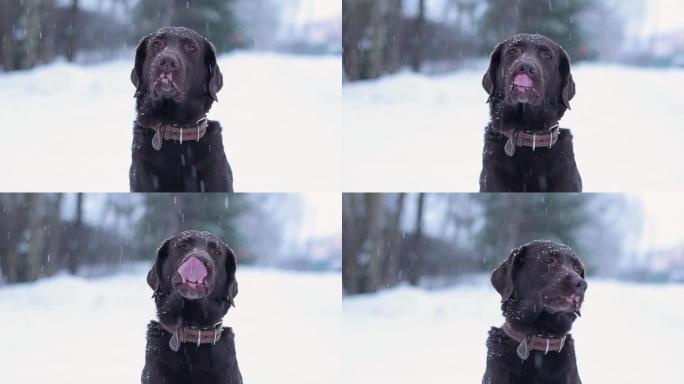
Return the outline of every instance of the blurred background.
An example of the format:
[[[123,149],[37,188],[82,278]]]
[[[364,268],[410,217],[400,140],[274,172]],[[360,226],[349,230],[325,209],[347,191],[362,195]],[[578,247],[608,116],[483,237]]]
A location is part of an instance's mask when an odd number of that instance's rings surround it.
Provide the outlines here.
[[[0,192],[124,192],[129,190],[128,179],[132,125],[136,117],[130,76],[136,47],[141,38],[164,26],[184,26],[195,30],[209,39],[218,49],[217,61],[223,76],[223,86],[207,117],[222,123],[224,144],[235,178],[235,190],[241,192],[340,191],[340,174],[330,169],[340,169],[340,145],[341,1],[335,0],[0,0],[0,125],[23,127],[9,132],[0,143],[0,159],[12,159],[16,176],[0,181]],[[49,162],[38,161],[31,153],[41,153]]]
[[[209,230],[220,236],[235,252],[238,263],[236,276],[239,286],[236,304],[223,319],[224,326],[232,327],[236,335],[236,349],[242,375],[249,382],[268,384],[276,382],[285,375],[300,383],[338,383],[340,379],[339,335],[340,329],[341,198],[339,193],[276,194],[0,194],[0,328],[41,331],[13,332],[6,341],[13,349],[0,351],[0,376],[4,382],[103,383],[139,382],[145,359],[146,325],[157,316],[151,289],[146,282],[146,276],[156,257],[156,250],[162,241],[178,231],[189,229]],[[273,369],[262,369],[266,360]],[[292,345],[298,345],[297,353],[292,353]],[[282,330],[301,329],[295,333]]]
[[[678,1],[674,0],[372,0],[343,0],[344,54],[345,79],[352,81],[375,78],[407,68],[417,72],[435,73],[458,69],[472,64],[473,59],[479,59],[489,54],[495,44],[517,33],[541,33],[560,43],[575,61],[596,60],[635,65],[664,67],[671,66],[684,67],[684,14]]]
[[[61,59],[71,62],[105,61],[128,54],[128,49],[135,46],[141,37],[166,25],[181,25],[194,29],[212,41],[221,53],[240,48],[305,53],[340,53],[341,27],[337,7],[310,0],[51,0],[1,0],[0,5],[3,10],[0,20],[0,69],[4,71],[22,70]]]
[[[575,345],[578,370],[583,382],[617,382],[635,384],[651,380],[672,381],[678,379],[677,359],[684,351],[684,346],[673,341],[684,338],[684,312],[680,304],[684,296],[684,237],[679,226],[684,208],[679,194],[407,194],[343,194],[343,261],[344,381],[362,384],[385,382],[399,383],[462,384],[481,382],[487,358],[486,339],[489,328],[502,325],[501,298],[489,281],[489,272],[507,258],[512,248],[536,239],[548,239],[565,243],[573,248],[586,265],[588,287],[579,318],[574,323],[571,331]],[[633,349],[658,350],[658,353],[635,355]],[[607,359],[603,346],[615,345]]]
[[[0,194],[0,285],[35,281],[61,273],[101,277],[126,270],[131,263],[142,261],[151,265],[161,241],[180,231],[188,229],[206,230],[218,234],[235,252],[239,264],[294,270],[335,271],[341,267],[340,244],[339,201],[333,194],[238,194],[234,195],[214,194],[199,195],[187,194],[79,194]]]
[[[446,194],[404,193],[400,194],[343,194],[343,252],[344,292],[349,295],[373,292],[403,284],[426,288],[440,288],[456,284],[475,275],[488,273],[509,255],[511,249],[535,239],[547,239],[565,243],[575,250],[585,262],[589,276],[637,281],[684,281],[684,236],[675,229],[678,218],[684,211],[684,206],[673,195],[573,194]]]
[[[569,53],[577,93],[559,124],[573,131],[574,152],[586,192],[665,191],[684,191],[684,178],[681,170],[667,166],[681,162],[678,147],[684,140],[684,131],[677,128],[684,119],[684,103],[680,90],[684,85],[684,2],[673,0],[343,0],[343,91],[345,166],[343,170],[343,190],[386,192],[477,192],[480,172],[483,130],[489,120],[487,98],[481,82],[496,44],[518,33],[540,33],[556,41]],[[633,156],[634,146],[641,146],[646,156]],[[672,140],[659,140],[654,137],[667,137]]]

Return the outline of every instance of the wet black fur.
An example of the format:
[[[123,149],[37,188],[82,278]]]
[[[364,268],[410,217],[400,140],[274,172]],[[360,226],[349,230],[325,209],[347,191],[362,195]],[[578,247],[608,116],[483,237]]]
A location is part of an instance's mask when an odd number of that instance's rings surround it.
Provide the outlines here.
[[[207,232],[186,231],[177,234],[163,242],[158,250],[155,263],[148,273],[147,282],[154,291],[155,303],[159,320],[168,328],[176,329],[187,325],[199,328],[210,328],[224,317],[233,303],[238,291],[235,275],[236,269],[236,261],[233,252],[221,239]],[[234,334],[231,328],[226,327],[217,343],[196,345],[192,343],[182,343],[177,353],[170,349],[169,344],[172,334],[166,330],[156,321],[151,321],[148,326],[145,365],[142,375],[142,384],[242,384],[241,374],[238,367],[234,341]],[[206,297],[198,300],[187,300],[174,289],[171,280],[181,259],[194,249],[186,250],[180,249],[179,242],[186,242],[207,251],[214,249],[219,250],[218,255],[213,256],[211,268],[214,276],[210,291]]]
[[[176,27],[166,27],[141,39],[136,51],[135,65],[130,77],[136,88],[135,94],[137,116],[133,131],[132,162],[129,173],[130,188],[132,192],[233,192],[233,175],[224,150],[220,123],[211,120],[206,135],[197,142],[193,140],[180,143],[176,141],[164,141],[159,151],[152,147],[153,127],[170,123],[180,126],[190,126],[206,115],[214,101],[218,101],[216,94],[223,85],[222,75],[216,61],[216,50],[209,41],[192,30]],[[154,61],[165,52],[170,52],[180,63],[180,69],[188,69],[178,76],[183,82],[179,84],[183,97],[178,99],[160,98],[154,97],[150,83],[158,61]],[[183,49],[183,39],[193,40],[198,51],[191,53]],[[157,40],[163,41],[169,51],[155,49],[150,45]]]
[[[565,311],[553,313],[549,312],[541,301],[541,290],[556,293],[560,291],[579,289],[583,292],[587,285],[584,279],[584,267],[574,251],[563,244],[547,241],[534,241],[513,250],[507,259],[494,270],[491,277],[492,284],[502,296],[502,311],[505,317],[518,331],[548,337],[561,337],[569,332],[576,317],[575,313]],[[491,327],[487,341],[487,358],[486,369],[482,384],[581,384],[577,368],[574,347],[574,341],[568,333],[563,349],[559,352],[553,351],[546,353],[532,350],[527,360],[522,360],[517,354],[516,350],[519,344],[505,334],[501,328]],[[550,255],[557,258],[558,264],[553,267],[547,267],[542,260]],[[580,288],[573,288],[573,284],[581,285]]]
[[[562,129],[557,143],[551,149],[537,147],[535,151],[527,147],[517,147],[514,156],[508,156],[503,149],[508,138],[499,132],[515,129],[544,132],[557,123],[570,106],[569,102],[575,94],[575,87],[570,70],[570,62],[567,54],[558,44],[547,38],[539,35],[521,34],[504,41],[497,45],[492,53],[489,67],[483,78],[482,85],[489,96],[490,120],[485,132],[480,187],[480,192],[582,192],[582,182],[575,160],[570,130]],[[539,104],[518,102],[506,91],[511,87],[512,75],[516,65],[520,65],[520,58],[524,53],[527,64],[537,67],[537,82],[543,94]],[[538,57],[540,46],[548,47],[553,55],[553,60],[543,60]],[[514,45],[519,49],[519,54],[507,54],[507,50]]]

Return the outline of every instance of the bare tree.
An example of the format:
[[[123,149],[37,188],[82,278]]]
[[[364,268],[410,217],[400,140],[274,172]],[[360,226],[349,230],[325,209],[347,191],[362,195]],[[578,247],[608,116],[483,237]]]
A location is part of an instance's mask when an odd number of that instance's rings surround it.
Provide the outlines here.
[[[49,197],[44,194],[27,194],[27,205],[29,217],[28,230],[28,251],[24,258],[25,281],[32,281],[38,279],[43,271],[42,268],[43,255],[46,248],[46,243],[47,237],[44,228],[45,218],[46,214],[44,200]]]
[[[413,40],[413,54],[411,62],[411,66],[414,72],[420,72],[424,60],[425,44],[426,44],[425,37],[425,26],[426,22],[425,13],[425,0],[419,0],[418,14],[416,20],[416,27],[415,29],[416,33]]]
[[[394,212],[392,213],[386,229],[386,235],[387,240],[385,250],[385,259],[384,268],[382,272],[382,287],[390,287],[398,284],[400,279],[399,274],[403,256],[402,247],[403,232],[401,226],[405,209],[406,193],[400,193],[396,198],[394,206]]]
[[[409,284],[416,286],[419,284],[422,273],[421,262],[421,258],[424,257],[423,252],[423,217],[425,209],[425,193],[419,193],[417,197],[417,203],[416,216],[414,230],[408,252],[408,260],[409,264],[408,277]]]
[[[403,10],[403,0],[389,0],[389,6],[387,12],[387,18],[388,30],[385,48],[385,69],[390,73],[398,71],[401,67],[402,63],[403,25],[404,27]]]
[[[67,40],[66,46],[67,48],[65,54],[68,62],[74,62],[76,57],[77,49],[77,44],[76,40],[80,30],[79,25],[79,0],[72,0],[69,8],[68,17],[68,27],[66,36]]]
[[[81,249],[81,243],[83,231],[83,204],[84,194],[78,192],[75,209],[75,216],[70,229],[70,236],[71,238],[69,250],[67,256],[67,268],[70,274],[74,275],[77,274],[79,268]]]

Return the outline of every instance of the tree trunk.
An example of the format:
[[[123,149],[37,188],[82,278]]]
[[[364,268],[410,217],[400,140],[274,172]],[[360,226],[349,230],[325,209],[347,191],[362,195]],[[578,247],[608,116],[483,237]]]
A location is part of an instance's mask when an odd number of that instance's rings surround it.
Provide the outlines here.
[[[41,35],[41,16],[40,12],[41,8],[40,0],[24,0],[25,6],[26,8],[23,17],[25,21],[25,33],[22,50],[22,58],[20,68],[24,69],[31,68],[37,64],[40,53],[40,48],[39,44]]]
[[[369,193],[364,195],[366,219],[367,223],[367,240],[362,252],[364,271],[364,281],[360,292],[367,293],[377,291],[381,285],[381,278],[384,262],[384,257],[383,216],[383,201],[384,195],[377,193]]]
[[[359,46],[363,31],[361,18],[362,14],[359,10],[358,0],[343,0],[342,15],[342,21],[343,35],[342,39],[343,51],[343,66],[346,77],[349,81],[355,81],[361,79],[361,59],[359,50]]]
[[[418,196],[415,228],[408,256],[409,266],[408,276],[409,284],[413,286],[418,286],[422,274],[421,261],[421,257],[423,257],[423,251],[422,247],[423,237],[423,217],[425,201],[425,193],[420,193]]]
[[[414,72],[420,72],[423,64],[424,59],[425,43],[425,26],[426,22],[425,17],[425,0],[420,0],[419,3],[418,15],[416,21],[416,35],[414,41],[414,48],[412,65],[411,65]]]
[[[402,50],[403,22],[403,0],[391,0],[388,12],[388,34],[386,48],[387,51],[385,67],[387,71],[392,73],[398,71],[401,67],[402,62],[401,57]]]
[[[385,47],[387,39],[387,25],[384,16],[385,16],[387,0],[373,0],[370,12],[370,22],[369,27],[371,31],[371,46],[367,55],[367,78],[373,79],[382,75],[384,71],[384,66],[385,62],[384,57]]]
[[[405,204],[406,193],[400,193],[397,197],[392,218],[386,229],[387,245],[385,249],[385,263],[382,284],[385,287],[391,287],[397,285],[399,281],[400,258],[403,235],[401,225]]]
[[[49,211],[50,211],[48,221],[48,250],[44,256],[43,265],[45,265],[45,275],[52,276],[58,271],[61,264],[60,261],[61,260],[60,256],[61,228],[62,225],[60,213],[64,194],[59,193],[55,198]]]
[[[72,237],[70,249],[67,261],[67,267],[70,274],[75,275],[77,274],[79,269],[81,249],[80,248],[83,239],[82,210],[83,201],[84,197],[83,193],[78,193],[75,210],[75,217],[71,227],[72,231],[71,237]]]
[[[46,234],[43,227],[44,223],[44,216],[46,208],[44,201],[46,195],[40,194],[28,194],[29,220],[28,230],[29,236],[29,245],[27,254],[25,257],[25,281],[34,281],[38,279],[43,272],[42,267],[43,255],[46,249]]]
[[[0,13],[0,65],[2,65],[3,69],[8,72],[17,69],[16,56],[16,37],[14,32],[14,28],[21,14],[21,3],[15,0],[0,0],[0,9],[3,9]]]
[[[353,294],[359,293],[359,256],[362,242],[364,241],[363,234],[363,218],[358,214],[359,208],[358,206],[359,194],[343,194],[343,224],[342,253],[343,287],[344,293]]]
[[[65,54],[68,62],[74,62],[76,57],[77,49],[77,37],[80,29],[79,26],[79,0],[72,0],[69,10],[69,15],[68,13],[69,20],[67,34],[67,41],[66,43],[67,49]]]

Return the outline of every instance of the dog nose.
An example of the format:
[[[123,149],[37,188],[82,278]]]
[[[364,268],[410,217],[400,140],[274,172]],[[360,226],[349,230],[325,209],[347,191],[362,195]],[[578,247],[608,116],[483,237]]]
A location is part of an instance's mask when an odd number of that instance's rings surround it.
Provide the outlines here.
[[[579,276],[571,276],[571,280],[570,281],[571,285],[575,288],[580,292],[584,292],[586,290],[587,286],[587,285],[586,281]]]
[[[169,72],[178,68],[178,60],[172,56],[170,55],[164,55],[159,57],[158,62],[158,66],[162,71]]]
[[[536,70],[535,66],[531,63],[524,61],[519,61],[516,65],[514,69],[515,73],[522,73],[533,74],[537,71]]]

